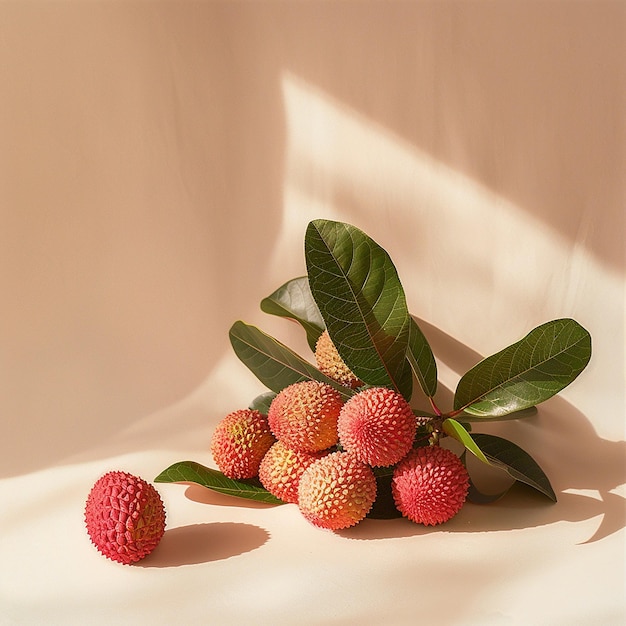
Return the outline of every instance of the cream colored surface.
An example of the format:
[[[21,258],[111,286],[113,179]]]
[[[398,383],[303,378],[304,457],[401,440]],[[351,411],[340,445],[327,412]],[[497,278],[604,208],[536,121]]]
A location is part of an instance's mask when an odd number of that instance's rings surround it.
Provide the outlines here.
[[[624,273],[626,4],[618,2],[43,2],[0,1],[0,412],[3,428],[0,462],[0,624],[304,624],[579,625],[624,623],[625,489]],[[592,363],[574,384],[528,420],[489,427],[525,447],[546,470],[560,499],[554,506],[521,489],[490,507],[468,505],[447,525],[428,530],[401,520],[368,522],[334,535],[310,527],[292,505],[274,508],[231,501],[194,486],[158,485],[168,511],[168,531],[156,552],[136,567],[121,567],[97,555],[83,530],[83,504],[93,482],[105,471],[119,468],[151,479],[173,462],[189,458],[212,466],[207,446],[214,424],[227,412],[246,405],[263,388],[231,352],[227,331],[236,318],[257,324],[303,353],[307,347],[297,328],[259,312],[258,301],[288,279],[305,273],[302,244],[306,224],[316,216],[347,221],[365,230],[389,251],[439,362],[442,407],[447,407],[459,376],[481,358],[511,343],[549,318],[573,317],[589,329],[595,342]]]

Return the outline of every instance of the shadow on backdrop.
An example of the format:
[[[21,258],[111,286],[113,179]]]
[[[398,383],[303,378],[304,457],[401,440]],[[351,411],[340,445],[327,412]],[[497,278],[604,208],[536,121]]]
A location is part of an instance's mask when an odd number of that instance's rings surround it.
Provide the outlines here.
[[[512,3],[390,2],[330,3],[321,1],[283,8],[270,5],[258,5],[253,11],[272,17],[279,31],[290,35],[283,68],[322,90],[445,165],[465,174],[535,216],[572,243],[586,247],[594,256],[623,275],[625,267],[622,173],[626,166],[624,105],[626,89],[626,40],[623,36],[626,4],[615,2],[569,4],[566,14],[558,3]]]

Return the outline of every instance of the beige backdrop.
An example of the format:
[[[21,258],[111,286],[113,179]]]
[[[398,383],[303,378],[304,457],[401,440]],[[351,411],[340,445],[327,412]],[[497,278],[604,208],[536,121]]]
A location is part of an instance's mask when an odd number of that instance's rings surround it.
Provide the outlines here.
[[[512,2],[36,1],[0,1],[0,412],[3,428],[0,463],[0,624],[113,623],[307,624],[414,623],[416,610],[437,624],[621,624],[624,619],[624,275],[626,2]],[[168,508],[169,532],[145,567],[123,568],[97,557],[82,528],[82,504],[93,481],[108,469],[124,469],[151,479],[169,464],[187,457],[212,466],[207,450],[212,427],[227,412],[245,405],[263,388],[232,354],[227,331],[236,318],[257,324],[302,352],[307,347],[296,328],[260,313],[258,301],[288,279],[304,273],[303,233],[316,216],[347,221],[363,229],[391,252],[414,314],[420,318],[438,359],[444,407],[463,371],[551,318],[574,317],[592,333],[595,357],[580,379],[528,421],[489,427],[526,447],[547,471],[560,499],[553,507],[522,490],[489,507],[468,506],[447,526],[427,531],[402,521],[365,523],[342,537],[308,527],[294,507],[246,507],[179,484],[159,487]]]

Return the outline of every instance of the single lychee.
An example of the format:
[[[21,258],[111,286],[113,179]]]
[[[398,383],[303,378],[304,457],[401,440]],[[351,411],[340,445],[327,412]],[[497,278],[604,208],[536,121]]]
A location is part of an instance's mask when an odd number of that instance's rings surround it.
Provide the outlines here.
[[[258,410],[248,409],[240,409],[230,413],[219,422],[212,435],[210,446],[211,452],[216,463],[221,472],[226,476],[233,479],[242,479],[253,478],[258,475],[259,466],[264,456],[275,441],[266,418]]]
[[[137,476],[121,471],[110,471],[96,481],[87,498],[85,510],[85,520],[87,531],[92,542],[101,553],[110,559],[125,564],[130,564],[140,560],[152,552],[162,538],[165,528],[165,510],[160,495],[153,486]]]
[[[363,384],[355,374],[349,368],[342,359],[327,330],[324,330],[317,340],[315,350],[315,357],[318,368],[325,375],[344,386],[352,388],[355,388]]]
[[[301,476],[298,492],[298,506],[304,517],[317,527],[333,530],[344,529],[355,525],[367,516],[376,498],[377,485],[375,476],[371,468],[349,453],[341,452],[334,452],[311,464]]]
[[[372,466],[388,466],[396,464],[406,455],[412,446],[417,427],[417,420],[410,406],[401,394],[383,387],[372,387],[358,393],[348,400],[341,410],[338,421],[339,440],[344,449],[352,453],[360,460]]]
[[[270,449],[261,462],[259,469],[259,478],[261,483],[268,491],[281,500],[290,503],[296,503],[298,499],[298,485],[303,472],[314,462],[326,455],[329,451],[312,452],[298,452],[290,449],[282,441],[277,441]]]
[[[436,525],[447,521],[457,514],[465,502],[469,486],[469,476],[461,460],[451,451],[438,445],[432,445],[413,449],[395,468],[392,481],[392,492],[396,507],[402,515],[414,522],[426,525]]]
[[[327,384],[312,380],[308,380],[292,384],[280,391],[273,400],[268,411],[268,420],[272,433],[289,448],[297,451],[314,452],[326,449],[336,444],[338,439],[337,421],[343,402],[339,392]]]

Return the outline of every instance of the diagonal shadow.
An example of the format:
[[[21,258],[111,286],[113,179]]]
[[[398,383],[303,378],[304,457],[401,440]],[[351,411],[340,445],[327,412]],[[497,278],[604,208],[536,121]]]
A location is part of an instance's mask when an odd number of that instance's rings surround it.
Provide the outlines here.
[[[622,242],[624,216],[619,173],[624,154],[616,134],[616,110],[603,104],[617,101],[623,73],[622,55],[624,39],[616,24],[624,24],[621,3],[575,3],[565,17],[556,3],[507,3],[450,3],[424,2],[402,3],[372,3],[366,8],[357,3],[312,2],[301,12],[274,16],[288,33],[298,32],[297,42],[282,63],[288,70],[382,128],[511,201],[571,241],[581,245],[622,274],[624,270],[624,252]],[[543,175],[539,176],[530,169],[521,170],[516,162],[521,155],[539,154]],[[581,83],[593,85],[594,100],[568,98]],[[381,57],[380,50],[403,50],[400,56]],[[563,37],[579,41],[579,48],[570,51]],[[596,207],[587,209],[579,198],[594,198]],[[565,187],[561,175],[585,171],[585,176],[572,175]],[[590,41],[589,36],[602,31],[601,41]],[[601,210],[603,219],[597,219],[589,211]],[[303,19],[307,11],[315,13],[315,19]],[[554,133],[545,133],[547,119]],[[409,82],[398,81],[398,76],[411,77]],[[364,67],[368,68],[367,81],[362,74]],[[411,90],[411,80],[420,88]],[[585,220],[595,222],[590,229]],[[401,107],[407,101],[409,112]]]
[[[136,566],[159,568],[184,566],[223,560],[249,552],[262,546],[269,538],[269,533],[264,529],[250,524],[229,522],[215,522],[189,525],[167,530],[157,548]]]

